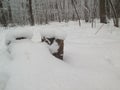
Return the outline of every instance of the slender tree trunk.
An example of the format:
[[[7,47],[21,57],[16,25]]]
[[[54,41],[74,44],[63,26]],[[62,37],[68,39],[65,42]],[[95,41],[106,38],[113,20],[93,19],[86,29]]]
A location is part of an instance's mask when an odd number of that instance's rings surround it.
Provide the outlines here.
[[[60,23],[61,21],[61,20],[59,8],[57,0],[56,1],[56,7],[58,14],[58,19]]]
[[[10,4],[10,0],[8,0],[8,7],[9,19],[9,23],[13,23],[12,13]]]
[[[110,9],[110,5],[108,1],[109,0],[106,0],[106,10],[107,18],[110,19],[111,18]]]
[[[71,0],[72,4],[74,8],[79,21],[79,25],[81,25],[80,18],[80,17],[77,10],[75,3],[75,1],[73,0]]]
[[[119,19],[120,17],[120,0],[117,0],[116,5],[117,13]]]
[[[114,17],[113,21],[114,19],[114,26],[119,27],[119,19],[117,15],[117,13],[114,6],[113,5],[112,1],[110,0],[108,0],[110,4],[111,8],[113,12]]]
[[[46,2],[43,8],[44,13],[45,17],[45,24],[48,24],[49,20],[48,15],[48,4],[47,0],[45,0]]]
[[[88,0],[84,0],[84,3],[85,7],[84,12],[85,22],[88,22],[89,20],[89,16],[88,3],[87,4]]]
[[[107,23],[106,15],[105,2],[107,0],[99,0],[100,4],[100,22],[103,23]]]
[[[97,1],[95,0],[93,2],[94,7],[93,5],[92,12],[92,29],[94,25],[94,19],[98,16],[96,15],[97,11],[97,8],[96,10],[97,6]]]
[[[45,13],[45,24],[48,24],[48,12],[46,8]]]
[[[1,12],[0,19],[0,23],[5,27],[7,27],[8,23],[7,22],[6,16],[7,18],[7,14],[3,7],[2,0],[0,0],[0,14]]]
[[[29,17],[30,25],[34,26],[32,25],[36,24],[34,23],[34,19],[32,7],[32,0],[27,0],[28,2],[28,9]]]

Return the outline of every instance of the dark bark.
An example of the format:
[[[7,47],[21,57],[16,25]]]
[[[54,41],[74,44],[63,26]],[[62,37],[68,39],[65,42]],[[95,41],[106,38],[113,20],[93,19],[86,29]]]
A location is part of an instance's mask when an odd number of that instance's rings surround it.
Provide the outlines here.
[[[7,18],[7,13],[4,9],[3,7],[2,0],[0,0],[0,15],[1,13],[0,18],[0,23],[5,27],[7,27],[8,23],[7,24],[7,19],[6,16]]]
[[[117,14],[120,19],[120,0],[117,0],[116,4]]]
[[[9,23],[13,23],[12,13],[10,4],[10,0],[8,0],[8,7],[9,19]]]
[[[2,1],[3,0],[0,0],[0,8],[3,8]]]
[[[106,15],[105,2],[107,0],[99,0],[100,4],[100,22],[103,23],[107,23]]]
[[[56,2],[56,7],[58,14],[58,19],[60,23],[61,21],[61,20],[59,8],[57,1]]]
[[[48,24],[48,12],[46,8],[45,13],[45,24]]]
[[[111,17],[110,9],[110,5],[108,1],[109,0],[106,0],[106,13],[109,20]]]
[[[115,5],[115,9],[118,17],[120,17],[120,0],[114,0]]]
[[[117,14],[117,13],[114,6],[113,5],[112,1],[110,0],[108,0],[110,4],[111,8],[112,9],[114,18],[113,17],[114,22],[114,26],[119,27],[119,20]]]
[[[32,0],[27,0],[28,4],[27,7],[28,5],[28,9],[29,17],[30,25],[32,25],[32,27],[35,23],[34,24],[34,19],[32,7]]]
[[[77,10],[75,3],[77,3],[76,0],[71,0],[73,6],[75,10],[75,12],[77,16],[79,21],[79,25],[81,25],[80,18],[80,17]]]
[[[85,2],[85,9],[84,10],[85,22],[88,22],[89,20],[89,12],[88,9],[89,11],[88,6],[87,2],[89,2],[87,0],[83,1]]]
[[[97,18],[97,9],[96,9],[98,5],[97,6],[97,2],[98,1],[94,0],[93,6],[94,4],[94,6],[92,10],[92,18],[91,16],[92,22],[92,29],[94,25],[94,19]]]

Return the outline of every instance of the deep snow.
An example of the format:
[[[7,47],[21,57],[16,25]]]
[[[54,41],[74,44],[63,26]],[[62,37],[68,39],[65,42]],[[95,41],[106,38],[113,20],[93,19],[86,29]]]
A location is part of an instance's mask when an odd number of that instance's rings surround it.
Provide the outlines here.
[[[77,22],[70,22],[68,23],[52,23],[48,25],[44,25],[40,26],[37,25],[33,27],[28,26],[8,28],[5,31],[5,28],[0,28],[0,84],[0,90],[120,90],[120,28],[116,28],[111,25],[111,23],[107,25],[103,25],[102,29],[96,34],[97,30],[98,31],[102,24],[98,23],[97,22],[93,29],[90,23],[85,24],[83,21],[81,27],[79,27]],[[46,34],[49,36],[48,34],[53,35],[59,38],[64,38],[65,40],[64,61],[62,61],[52,56],[46,44],[45,43],[41,43],[41,36]],[[17,41],[13,39],[14,37],[12,36],[17,36],[26,35],[30,38],[31,37],[33,32],[33,36],[34,37],[23,40]],[[7,41],[12,39],[12,43],[10,45],[6,45],[6,41]]]

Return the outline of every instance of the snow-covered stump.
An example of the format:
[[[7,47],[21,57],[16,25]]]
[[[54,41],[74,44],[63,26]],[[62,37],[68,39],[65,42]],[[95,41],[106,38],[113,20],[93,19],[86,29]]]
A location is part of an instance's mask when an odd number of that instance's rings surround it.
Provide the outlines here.
[[[48,37],[43,36],[42,38],[42,42],[46,42],[49,46],[50,51],[52,54],[54,56],[59,59],[63,60],[64,48],[64,40],[62,39],[58,39],[55,37],[48,38]]]
[[[56,39],[56,41],[59,47],[57,52],[53,53],[54,56],[62,60],[63,60],[64,48],[64,40],[60,39]]]
[[[41,30],[40,32],[42,40],[42,42],[48,43],[47,44],[49,49],[52,55],[59,59],[63,60],[64,52],[64,41],[66,36],[65,32],[64,32],[61,30],[55,29],[57,28],[52,28],[52,31],[51,29],[49,30]]]

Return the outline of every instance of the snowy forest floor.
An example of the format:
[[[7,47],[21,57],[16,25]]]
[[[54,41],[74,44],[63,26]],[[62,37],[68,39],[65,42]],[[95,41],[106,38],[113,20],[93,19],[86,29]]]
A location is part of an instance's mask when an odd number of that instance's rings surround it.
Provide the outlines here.
[[[17,27],[7,28],[0,28],[0,90],[120,90],[120,28],[117,28],[113,27],[112,23],[110,23],[102,26],[102,25],[103,24],[98,23],[97,22],[93,29],[90,23],[86,23],[82,22],[82,26],[80,27],[77,22],[61,23],[59,23],[55,22],[57,23],[53,23],[46,25],[40,25],[42,26],[37,25],[32,27],[30,26]],[[41,30],[50,31],[54,30],[63,32],[66,35],[64,51],[64,61],[62,61],[58,59],[51,55],[47,47],[44,43],[41,43],[41,36],[40,34]],[[32,40],[25,40],[15,41],[11,43],[13,44],[7,45],[5,43],[10,34],[15,32],[19,30],[33,32],[33,36]],[[99,30],[98,34],[96,32]],[[103,27],[100,29],[101,26]]]

